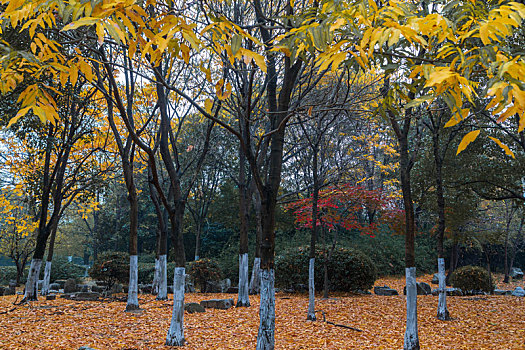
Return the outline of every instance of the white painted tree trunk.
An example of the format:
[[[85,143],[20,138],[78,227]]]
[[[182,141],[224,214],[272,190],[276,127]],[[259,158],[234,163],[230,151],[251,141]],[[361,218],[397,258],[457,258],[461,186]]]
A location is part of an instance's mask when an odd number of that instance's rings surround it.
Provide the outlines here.
[[[44,296],[49,294],[50,278],[51,268],[52,262],[50,261],[46,261],[44,273],[44,276],[41,291],[41,295],[43,295]]]
[[[152,285],[152,294],[158,294],[159,290],[159,260],[157,257],[155,260],[155,267],[153,280]]]
[[[315,258],[310,258],[309,263],[309,280],[308,278],[309,284],[309,300],[307,316],[307,320],[316,321],[315,308],[315,283],[314,274]]]
[[[417,296],[416,273],[416,267],[411,267],[406,269],[406,330],[404,338],[404,350],[420,350],[417,323]]]
[[[158,289],[157,300],[167,300],[167,256],[165,255],[161,255],[159,256],[158,285]]]
[[[437,318],[445,321],[450,319],[449,312],[447,308],[446,297],[446,282],[445,267],[445,263],[444,258],[438,258],[438,268],[439,290]]]
[[[273,350],[275,345],[275,309],[274,270],[262,269],[260,275],[260,311],[259,309],[260,323],[258,333],[256,350]]]
[[[126,309],[125,311],[131,311],[139,309],[138,298],[138,255],[130,255],[130,271],[128,289],[128,295]]]
[[[41,259],[32,259],[28,276],[25,287],[25,291],[24,300],[29,301],[37,300],[38,288],[37,284],[40,270],[42,261]]]
[[[249,286],[249,293],[254,294],[258,294],[260,290],[260,258],[256,257],[254,260],[254,264],[253,266],[252,273]]]
[[[248,253],[244,253],[239,255],[239,275],[238,294],[238,298],[236,306],[239,307],[246,307],[250,306],[249,297],[249,282],[248,277],[249,279],[248,266]]]
[[[165,345],[170,346],[183,346],[185,342],[184,335],[183,321],[184,313],[184,304],[185,282],[185,267],[176,267],[174,274],[174,282],[173,309],[171,323],[169,328]]]
[[[196,261],[200,259],[201,258],[197,255],[196,254],[194,260]]]

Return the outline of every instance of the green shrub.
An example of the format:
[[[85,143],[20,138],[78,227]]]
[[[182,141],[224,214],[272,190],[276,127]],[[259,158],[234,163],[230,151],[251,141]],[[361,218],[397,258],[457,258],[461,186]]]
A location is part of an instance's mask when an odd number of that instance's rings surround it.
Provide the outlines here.
[[[16,280],[17,276],[17,270],[15,266],[0,266],[0,285],[6,285],[8,284],[10,280]]]
[[[152,283],[154,275],[155,269],[155,263],[143,263],[139,262],[138,265],[138,279],[139,283],[143,283],[145,284]]]
[[[119,252],[106,252],[99,255],[90,269],[89,274],[94,280],[101,280],[107,283],[110,288],[115,282],[128,283],[129,279],[129,257],[127,253]]]
[[[155,253],[144,253],[146,254],[141,254],[138,256],[138,260],[139,264],[142,263],[155,263],[156,256]]]
[[[487,270],[481,267],[468,265],[460,268],[454,271],[451,276],[450,281],[453,287],[458,288],[464,291],[481,290],[487,292],[491,292],[495,289],[491,282],[492,280]]]
[[[138,278],[140,283],[148,284],[153,282],[153,280],[155,269],[155,263],[138,263]],[[168,285],[172,283],[174,274],[175,262],[167,263],[167,277]],[[186,269],[189,270],[189,265],[187,265]]]
[[[84,277],[86,268],[83,266],[70,262],[64,257],[58,257],[53,259],[51,267],[51,271],[50,280],[52,282],[58,280],[66,280],[72,278],[76,279],[78,281]],[[43,260],[41,267],[40,276],[44,276],[44,271],[46,262]]]
[[[221,279],[222,273],[217,262],[213,260],[204,258],[206,259],[201,259],[189,263],[188,273],[194,281],[195,285],[200,287],[201,292],[206,292],[206,281],[217,281]]]
[[[371,289],[376,279],[376,274],[375,267],[370,259],[363,253],[355,249],[340,248],[336,248],[333,253],[331,258],[328,262],[328,273],[331,291],[347,291],[366,290]],[[308,285],[309,247],[299,247],[299,248],[291,249],[281,255],[276,257],[275,266],[275,282],[278,287],[285,288],[300,284]],[[324,282],[324,266],[325,256],[323,251],[317,249],[316,253],[315,270],[315,288],[322,291]]]
[[[381,276],[396,275],[404,275],[405,271],[405,237],[401,235],[394,235],[386,229],[379,231],[374,238],[363,235],[352,233],[341,233],[339,240],[342,246],[354,247],[366,254],[373,262],[379,275]],[[416,237],[415,247],[416,259],[416,270],[417,274],[434,273],[437,256],[435,245],[435,238],[427,234],[421,234]]]
[[[85,267],[68,261],[67,258],[62,257],[58,257],[53,259],[50,278],[50,282],[53,282],[59,279],[66,279],[73,278],[78,281],[85,275]],[[11,280],[16,280],[17,271],[15,266],[0,266],[0,285],[7,284]],[[24,270],[24,274],[21,279],[21,283],[25,283],[28,274],[30,262],[28,263]],[[44,274],[45,266],[46,261],[42,261],[39,278],[43,278]]]

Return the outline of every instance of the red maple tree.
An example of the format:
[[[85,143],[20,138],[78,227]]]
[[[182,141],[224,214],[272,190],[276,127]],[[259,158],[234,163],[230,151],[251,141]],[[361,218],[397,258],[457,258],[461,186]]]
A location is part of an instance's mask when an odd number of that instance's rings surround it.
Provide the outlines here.
[[[388,225],[394,232],[402,232],[402,228],[404,211],[398,208],[391,197],[379,190],[368,190],[362,187],[348,184],[332,186],[319,191],[317,226],[332,230],[339,227],[349,230],[356,230],[373,238],[378,228],[382,224]],[[287,204],[287,210],[292,210],[299,228],[312,228],[312,210],[313,200],[312,196]]]

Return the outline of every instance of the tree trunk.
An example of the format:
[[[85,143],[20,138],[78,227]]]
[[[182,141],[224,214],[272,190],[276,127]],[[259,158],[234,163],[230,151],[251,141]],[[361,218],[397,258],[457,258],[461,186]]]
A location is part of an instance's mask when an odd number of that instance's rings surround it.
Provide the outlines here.
[[[508,231],[507,233],[504,244],[504,278],[503,283],[509,283],[510,275],[510,271],[508,257]]]
[[[258,333],[256,350],[274,350],[275,314],[275,304],[274,281],[274,269],[261,269],[260,311],[260,324]]]
[[[125,311],[139,310],[138,295],[138,218],[138,200],[136,190],[133,179],[133,168],[132,163],[134,153],[132,149],[130,157],[130,162],[126,164],[125,174],[127,189],[128,187],[128,199],[130,206],[130,222],[129,243],[130,265],[129,278],[127,303]]]
[[[312,200],[312,226],[310,247],[309,260],[309,278],[308,276],[309,300],[307,314],[307,320],[314,321],[316,320],[315,309],[315,259],[316,249],[317,227],[318,205],[319,190],[318,169],[318,146],[314,144],[313,151],[312,169],[314,186]],[[327,298],[328,292],[328,277],[326,263],[325,265],[325,298]]]
[[[433,133],[433,140],[434,160],[436,168],[436,175],[435,179],[436,183],[436,198],[438,210],[438,232],[437,236],[438,264],[439,292],[438,303],[437,318],[444,321],[451,319],[449,313],[446,301],[446,281],[444,255],[444,236],[446,224],[445,209],[445,202],[442,173],[442,159],[439,148],[439,141],[440,121],[434,126]]]
[[[416,274],[416,267],[406,268],[406,302],[407,306],[406,317],[406,330],[404,338],[404,349],[406,350],[419,349],[418,329],[417,324],[417,297]]]
[[[251,277],[249,287],[249,293],[252,294],[258,294],[260,290],[260,257],[255,257],[254,260]]]
[[[250,306],[249,296],[248,271],[248,253],[244,253],[239,255],[239,273],[238,296],[238,300],[236,306],[239,307],[245,306],[246,307]]]
[[[310,258],[309,261],[309,276],[308,280],[309,294],[309,299],[307,315],[307,320],[314,321],[316,321],[315,308],[315,283],[314,274],[315,258]]]
[[[404,350],[420,350],[417,323],[417,294],[416,279],[415,256],[415,228],[414,207],[412,197],[410,175],[411,169],[413,165],[413,159],[410,158],[408,139],[412,115],[410,111],[407,111],[401,128],[394,116],[390,115],[390,120],[395,132],[399,146],[400,160],[400,173],[402,193],[405,212],[405,256],[406,278],[406,287],[407,291],[406,306],[407,313],[405,337],[404,338]]]
[[[263,232],[261,246],[260,301],[260,306],[259,313],[260,321],[257,339],[257,345],[256,350],[273,350],[275,346],[275,314],[274,263],[275,235],[274,229],[275,225],[275,214],[276,196],[267,194],[262,201],[262,222]],[[273,198],[269,203],[268,197]]]
[[[42,284],[41,295],[45,296],[49,294],[50,279],[52,262],[54,251],[54,247],[57,229],[56,227],[53,227],[49,242],[48,253],[45,266],[43,282]]]
[[[38,278],[42,262],[42,259],[33,258],[31,263],[27,280],[25,288],[24,300],[29,301],[36,301],[38,292],[37,286]]]
[[[509,283],[509,277],[510,271],[508,257],[508,249],[509,241],[510,229],[510,225],[512,220],[513,212],[513,208],[509,209],[508,206],[506,212],[507,214],[506,231],[504,243],[504,283]]]
[[[246,157],[240,148],[239,153],[239,208],[240,230],[239,255],[239,273],[238,296],[237,307],[250,306],[248,292],[249,294],[248,265],[248,210],[249,204],[246,179]]]
[[[196,240],[195,249],[194,260],[196,261],[200,259],[200,244],[202,229],[202,224],[200,221],[197,226]]]
[[[438,270],[439,288],[438,307],[437,314],[437,318],[444,321],[451,320],[447,307],[446,300],[446,282],[445,267],[445,263],[444,258],[438,258]]]
[[[40,294],[44,296],[49,294],[50,278],[51,271],[52,261],[46,261],[44,271],[44,275],[41,289]]]
[[[250,282],[249,289],[250,294],[258,294],[260,291],[260,263],[261,261],[260,256],[261,254],[260,249],[262,233],[262,212],[260,195],[255,190],[253,193],[253,200],[254,208],[256,216],[256,244],[255,255],[251,278]]]
[[[27,280],[25,286],[24,301],[33,301],[37,300],[38,288],[37,284],[41,265],[45,251],[47,240],[50,234],[49,228],[47,224],[51,192],[52,179],[50,177],[50,173],[51,153],[52,143],[51,139],[53,134],[53,128],[50,124],[48,131],[48,134],[43,171],[43,185],[39,217],[39,224],[37,232],[35,252],[34,251]]]
[[[158,281],[157,300],[167,300],[167,288],[168,284],[167,279],[167,268],[168,238],[168,234],[167,215],[166,210],[162,210],[160,218],[162,219],[161,225],[159,247],[159,260]]]
[[[161,254],[163,255],[159,255],[159,259],[158,292],[156,299],[159,300],[167,300],[167,255],[165,254]]]
[[[133,311],[139,309],[138,298],[138,255],[130,255],[130,271],[128,289],[128,294],[127,303],[125,311]]]
[[[174,297],[172,316],[170,327],[167,334],[166,345],[171,346],[183,346],[185,342],[184,333],[183,317],[184,313],[185,281],[185,262],[184,245],[182,231],[182,222],[184,211],[184,203],[175,203],[175,210],[170,213],[171,231],[172,244],[175,252],[175,256],[174,289]]]
[[[169,328],[165,345],[170,346],[183,346],[185,343],[183,323],[184,313],[185,279],[185,267],[175,267],[174,274],[174,302],[171,323]]]
[[[19,285],[24,274],[24,270],[25,266],[22,266],[17,260],[16,265],[17,271],[16,282],[17,286]]]
[[[151,166],[148,162],[148,182],[150,195],[152,202],[154,205],[157,218],[157,243],[155,267],[155,272],[153,284],[152,293],[157,294],[157,300],[167,300],[167,261],[166,257],[167,253],[167,243],[168,229],[166,208],[163,209],[160,202],[159,195],[153,183],[154,181],[153,171]]]
[[[160,269],[159,265],[158,250],[157,252],[157,256],[155,260],[155,267],[153,280],[152,285],[152,292],[150,292],[154,295],[158,294],[159,288],[159,269]]]
[[[39,277],[40,270],[43,259],[47,239],[49,236],[49,228],[45,223],[43,229],[39,229],[37,239],[36,246],[31,263],[25,287],[25,291],[23,301],[37,301],[38,291],[37,284]]]

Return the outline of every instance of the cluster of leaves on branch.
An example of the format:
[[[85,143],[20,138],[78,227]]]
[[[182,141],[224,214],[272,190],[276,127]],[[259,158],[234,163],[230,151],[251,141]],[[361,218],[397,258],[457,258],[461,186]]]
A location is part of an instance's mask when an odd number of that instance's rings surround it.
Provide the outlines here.
[[[404,212],[396,207],[391,198],[387,196],[379,190],[368,190],[360,186],[354,186],[350,184],[345,184],[338,186],[332,186],[324,189],[319,192],[318,209],[318,218],[315,226],[333,230],[338,227],[348,230],[356,230],[362,233],[373,237],[380,224],[388,224],[395,233],[402,228],[398,226],[402,219]],[[312,228],[313,224],[312,219],[312,214],[313,196],[309,198],[305,198],[292,203],[287,206],[288,210],[292,210],[295,217],[297,226],[304,228]]]
[[[452,126],[473,115],[472,110],[477,108],[480,97],[492,100],[485,108],[501,122],[514,115],[518,116],[517,132],[525,129],[525,60],[511,45],[513,36],[520,28],[525,17],[525,7],[522,3],[509,1],[448,1],[435,4],[431,1],[412,2],[402,1],[389,1],[385,3],[373,0],[346,2],[322,1],[305,16],[295,16],[296,28],[286,35],[280,35],[278,48],[295,60],[306,52],[320,52],[316,61],[320,70],[330,69],[335,72],[342,64],[363,70],[380,69],[391,79],[381,111],[399,115],[400,111],[422,105],[429,109],[437,98],[442,99],[454,114],[445,126]],[[475,130],[466,135],[457,152],[462,150],[480,134],[480,130]],[[508,147],[496,138],[490,138],[506,151]]]

